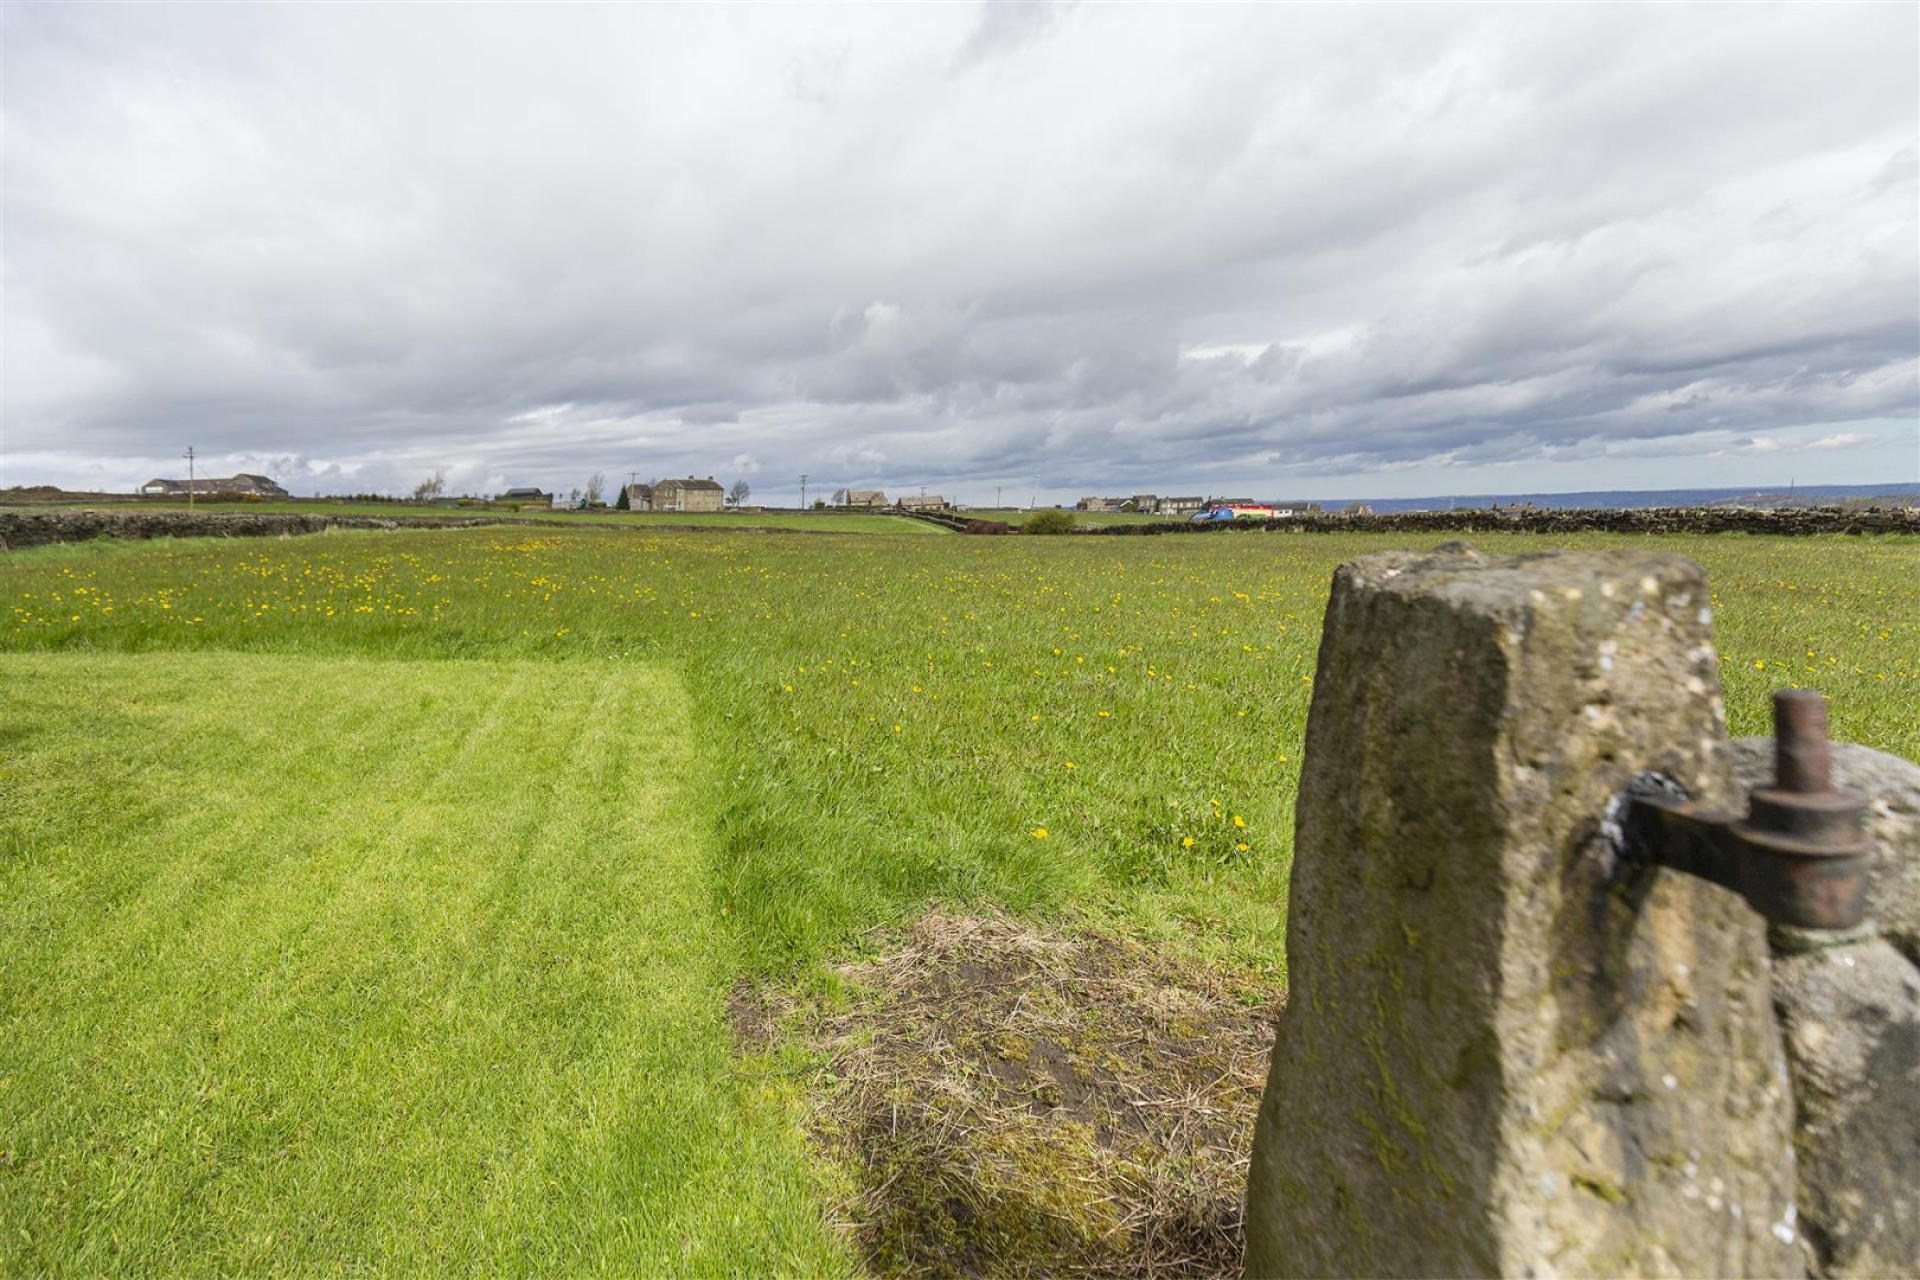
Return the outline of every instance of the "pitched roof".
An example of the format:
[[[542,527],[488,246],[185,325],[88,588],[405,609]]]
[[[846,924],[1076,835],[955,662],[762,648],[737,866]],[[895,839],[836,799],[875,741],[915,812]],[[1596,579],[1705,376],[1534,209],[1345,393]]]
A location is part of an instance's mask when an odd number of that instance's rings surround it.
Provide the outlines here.
[[[216,493],[248,492],[285,495],[287,491],[268,477],[246,473],[241,473],[231,477],[196,477],[191,480],[158,478],[150,480],[141,490],[150,490],[158,486],[167,492],[185,493],[190,490],[195,493]]]
[[[692,478],[684,479],[667,479],[659,482],[658,489],[663,490],[670,488],[704,491],[708,490],[724,492],[724,487],[710,478],[704,480]]]

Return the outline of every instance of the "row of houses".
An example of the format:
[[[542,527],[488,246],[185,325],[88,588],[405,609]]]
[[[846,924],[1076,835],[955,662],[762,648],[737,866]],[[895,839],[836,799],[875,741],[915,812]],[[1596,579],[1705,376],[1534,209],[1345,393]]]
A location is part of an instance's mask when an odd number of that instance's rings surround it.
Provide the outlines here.
[[[1162,497],[1152,494],[1136,494],[1128,497],[1082,497],[1075,505],[1076,510],[1092,512],[1133,512],[1174,516],[1184,516],[1201,510],[1217,501],[1196,496]]]
[[[882,490],[846,490],[844,496],[845,501],[837,505],[856,509],[871,510],[933,511],[945,509],[948,505],[943,496],[936,494],[907,495],[890,502]]]
[[[1322,505],[1316,502],[1260,502],[1250,498],[1185,496],[1164,498],[1151,494],[1136,494],[1128,497],[1083,497],[1075,505],[1076,510],[1091,512],[1134,512],[1180,518],[1202,511],[1222,507],[1271,509],[1274,519],[1322,513]],[[1360,510],[1349,506],[1345,514],[1370,513],[1370,509]]]

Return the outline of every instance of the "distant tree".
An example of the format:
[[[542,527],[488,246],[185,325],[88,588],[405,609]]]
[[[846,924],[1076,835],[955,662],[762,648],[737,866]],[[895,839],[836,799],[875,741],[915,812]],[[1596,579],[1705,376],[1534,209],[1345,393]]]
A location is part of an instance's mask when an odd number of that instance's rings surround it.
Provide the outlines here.
[[[835,491],[830,499],[833,506],[844,506],[848,505],[849,499],[849,491],[844,488]]]
[[[744,505],[750,495],[751,490],[747,481],[742,478],[735,481],[728,492],[727,498],[730,505],[737,507]]]
[[[622,510],[631,510],[629,486],[621,486],[614,505],[615,509]]]
[[[444,474],[437,470],[431,478],[418,484],[414,487],[413,494],[414,499],[418,501],[424,501],[441,496],[445,488]]]
[[[605,484],[605,477],[603,473],[596,471],[589,479],[585,493],[586,501],[590,506],[601,502]]]

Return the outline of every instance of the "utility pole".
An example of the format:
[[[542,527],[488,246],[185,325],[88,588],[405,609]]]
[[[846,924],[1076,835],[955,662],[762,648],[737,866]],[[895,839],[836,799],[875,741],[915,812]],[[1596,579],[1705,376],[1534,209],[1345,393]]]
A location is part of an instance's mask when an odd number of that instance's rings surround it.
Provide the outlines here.
[[[188,493],[190,511],[194,504],[195,474],[195,448],[190,446],[185,456],[189,463],[189,488]]]
[[[995,509],[1002,509],[1002,498],[1004,486],[996,485],[996,494]]]
[[[806,510],[806,486],[808,479],[808,473],[801,473],[799,478],[801,486],[800,503],[800,509]]]

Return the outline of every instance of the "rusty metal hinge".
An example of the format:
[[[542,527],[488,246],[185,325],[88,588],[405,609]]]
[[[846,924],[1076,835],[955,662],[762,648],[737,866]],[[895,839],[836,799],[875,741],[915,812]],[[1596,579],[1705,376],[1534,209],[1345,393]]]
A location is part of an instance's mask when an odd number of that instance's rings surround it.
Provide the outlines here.
[[[1658,774],[1642,774],[1630,786],[1616,812],[1619,854],[1626,861],[1660,866],[1698,876],[1737,892],[1772,924],[1822,930],[1849,930],[1862,923],[1872,850],[1861,823],[1867,798],[1832,786],[1826,703],[1822,695],[1812,690],[1787,690],[1773,696],[1777,767],[1773,786],[1753,789],[1745,816],[1708,809],[1690,799],[1678,785]]]

